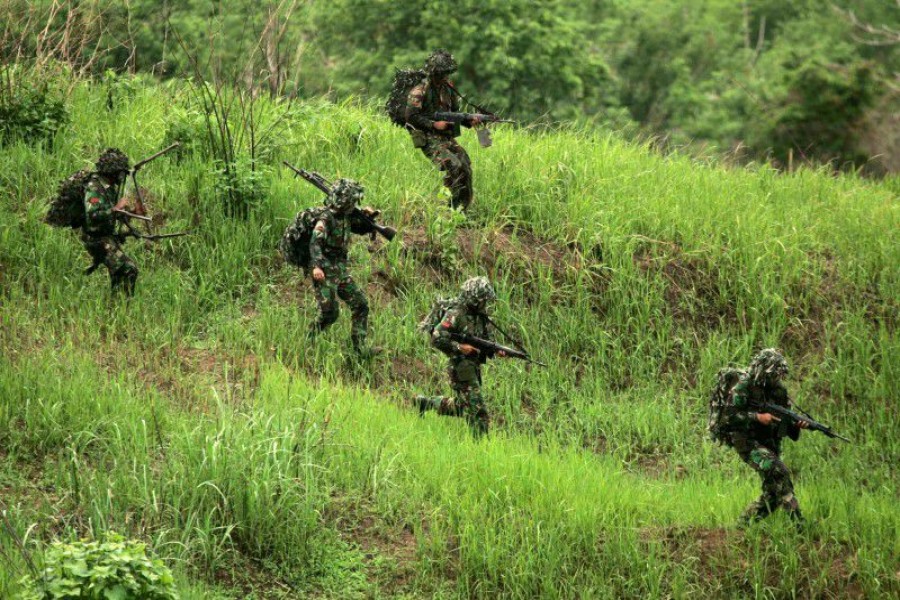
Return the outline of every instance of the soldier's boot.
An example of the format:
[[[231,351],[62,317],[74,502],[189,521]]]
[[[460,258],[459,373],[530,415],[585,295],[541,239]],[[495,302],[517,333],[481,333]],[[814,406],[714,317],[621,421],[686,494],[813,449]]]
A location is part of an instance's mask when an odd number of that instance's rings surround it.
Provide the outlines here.
[[[760,521],[769,516],[771,510],[768,503],[763,496],[748,505],[738,520],[738,527],[742,529],[749,527],[752,524]]]
[[[383,348],[376,346],[372,346],[367,343],[367,335],[357,333],[352,335],[351,336],[352,346],[357,356],[362,359],[371,359],[383,353]]]
[[[433,410],[436,408],[432,402],[431,399],[423,395],[416,395],[412,400],[412,404],[418,411],[420,417],[423,417],[425,413],[429,410]]]
[[[785,499],[782,503],[782,506],[793,522],[798,532],[803,532],[805,525],[805,520],[800,509],[798,500],[791,494],[789,498]]]
[[[138,269],[130,260],[124,262],[114,270],[110,272],[110,280],[112,292],[123,292],[129,298],[133,296],[136,284],[136,280],[138,275]]]

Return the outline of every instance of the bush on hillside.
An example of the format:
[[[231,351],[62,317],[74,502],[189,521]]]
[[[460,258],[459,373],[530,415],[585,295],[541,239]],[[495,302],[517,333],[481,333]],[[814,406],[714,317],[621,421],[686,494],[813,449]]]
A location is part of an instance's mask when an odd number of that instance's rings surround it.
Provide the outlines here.
[[[0,91],[0,143],[6,143],[15,139],[22,139],[29,142],[51,140],[58,130],[68,122],[69,115],[63,99],[56,97],[48,88],[30,89],[24,86]]]
[[[22,581],[24,590],[17,596],[21,600],[77,600],[81,599],[136,600],[173,600],[177,598],[172,572],[160,560],[148,557],[145,544],[126,539],[114,533],[108,533],[102,541],[82,540],[70,543],[54,542],[44,555],[45,567],[38,582],[28,576]]]

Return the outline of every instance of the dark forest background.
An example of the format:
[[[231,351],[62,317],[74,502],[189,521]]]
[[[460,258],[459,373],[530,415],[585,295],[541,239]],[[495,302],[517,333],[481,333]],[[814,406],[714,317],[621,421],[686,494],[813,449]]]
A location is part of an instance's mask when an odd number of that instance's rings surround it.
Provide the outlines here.
[[[900,0],[703,0],[460,0],[451,3],[436,0],[224,1],[93,0],[76,2],[5,0],[0,11],[6,88],[0,104],[20,101],[34,89],[14,91],[8,66],[33,59],[40,68],[60,65],[114,81],[124,73],[148,74],[165,79],[197,76],[245,84],[283,96],[384,100],[396,68],[418,67],[431,49],[445,46],[458,57],[458,86],[494,110],[524,123],[549,124],[564,121],[617,130],[630,137],[652,138],[662,149],[681,148],[699,155],[726,155],[738,161],[767,160],[787,169],[799,162],[829,162],[836,168],[857,168],[874,175],[900,171]]]

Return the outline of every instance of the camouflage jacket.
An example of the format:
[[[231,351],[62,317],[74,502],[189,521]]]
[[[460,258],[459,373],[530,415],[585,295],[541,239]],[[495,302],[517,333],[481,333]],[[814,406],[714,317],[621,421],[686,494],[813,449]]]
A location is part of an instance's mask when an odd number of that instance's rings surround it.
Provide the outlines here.
[[[443,111],[458,112],[460,107],[458,96],[452,87],[452,83],[443,85],[435,88],[431,83],[427,77],[411,89],[408,96],[406,112],[406,122],[420,132],[448,137],[458,137],[461,133],[459,124],[455,124],[446,130],[440,131],[434,129],[432,118],[435,112]]]
[[[432,345],[439,350],[452,358],[460,358],[466,356],[459,350],[459,343],[451,339],[451,333],[464,334],[490,340],[490,330],[488,320],[480,313],[471,312],[465,305],[455,304],[446,310],[438,325],[433,330],[431,336]]]
[[[92,174],[85,185],[84,205],[85,209],[85,222],[83,228],[85,234],[95,237],[112,236],[115,232],[116,219],[112,210],[118,202],[119,190],[115,185],[110,184],[97,174]]]
[[[347,261],[351,239],[351,234],[362,235],[370,235],[373,231],[371,224],[357,213],[348,215],[339,214],[331,209],[322,207],[319,217],[314,226],[310,240],[310,268],[324,268],[330,265]]]
[[[761,385],[753,381],[749,374],[743,374],[733,389],[730,409],[726,411],[726,429],[735,434],[758,440],[772,440],[776,442],[786,434],[796,440],[799,435],[799,428],[793,427],[786,430],[775,423],[768,426],[759,423],[756,417],[757,413],[764,411],[758,408],[762,403],[776,404],[788,408],[792,406],[786,387],[780,382],[768,383]]]

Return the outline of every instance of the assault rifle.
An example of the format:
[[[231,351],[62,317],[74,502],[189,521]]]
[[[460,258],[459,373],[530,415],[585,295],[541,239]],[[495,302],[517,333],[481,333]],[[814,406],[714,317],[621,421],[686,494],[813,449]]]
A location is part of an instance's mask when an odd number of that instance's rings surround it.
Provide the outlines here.
[[[510,357],[520,359],[539,366],[548,367],[545,363],[532,359],[530,355],[525,351],[510,347],[478,337],[460,333],[449,332],[451,339],[459,343],[469,344],[479,350],[479,354],[484,358],[491,358],[495,355],[501,352]]]
[[[350,217],[363,222],[367,227],[376,232],[389,241],[393,240],[397,232],[395,228],[379,224],[368,214],[356,206],[351,213]],[[297,176],[301,177],[327,195],[331,193],[331,184],[317,172],[313,171],[312,172],[297,168],[286,161],[282,163],[293,171]]]
[[[807,424],[807,429],[820,432],[831,438],[835,438],[840,439],[846,442],[852,441],[834,432],[830,427],[818,422],[808,415],[802,415],[787,408],[776,404],[768,403],[763,403],[759,405],[759,412],[767,412],[778,417],[781,421],[783,426],[789,424],[796,424],[802,422]]]

